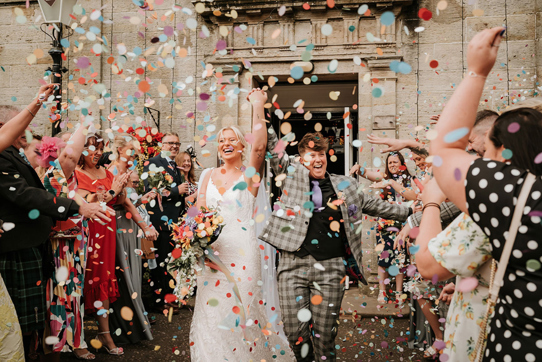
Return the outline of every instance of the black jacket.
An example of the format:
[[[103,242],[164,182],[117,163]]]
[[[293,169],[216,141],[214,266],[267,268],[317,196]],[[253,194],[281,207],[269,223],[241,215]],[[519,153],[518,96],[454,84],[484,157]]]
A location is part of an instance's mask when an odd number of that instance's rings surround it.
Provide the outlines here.
[[[0,237],[0,253],[4,253],[38,246],[46,241],[56,220],[64,220],[78,213],[79,207],[75,201],[69,199],[57,197],[45,190],[38,176],[34,170],[21,156],[16,148],[12,146],[0,153],[0,219],[7,223],[12,223],[16,226],[9,231],[5,231]],[[36,217],[37,212],[33,210],[39,211],[39,216]]]
[[[162,197],[163,213],[159,207],[158,201],[155,197],[155,201],[154,208],[147,204],[146,208],[150,215],[151,221],[154,227],[159,231],[164,232],[168,230],[166,225],[172,222],[177,223],[182,211],[185,206],[185,196],[179,194],[178,187],[182,182],[180,170],[174,171],[173,169],[169,164],[166,158],[159,155],[148,160],[148,162],[144,168],[144,172],[148,172],[150,164],[154,164],[158,167],[162,167],[173,177],[175,186],[171,188],[171,194],[167,197]],[[147,179],[144,180],[146,193],[150,191]]]

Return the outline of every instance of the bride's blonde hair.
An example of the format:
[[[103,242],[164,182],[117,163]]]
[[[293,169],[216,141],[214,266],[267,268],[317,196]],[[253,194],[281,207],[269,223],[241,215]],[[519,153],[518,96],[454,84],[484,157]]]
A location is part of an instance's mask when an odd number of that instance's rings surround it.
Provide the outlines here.
[[[217,137],[217,141],[219,142],[223,135],[224,131],[229,130],[233,131],[235,134],[239,142],[243,145],[242,156],[243,163],[246,159],[246,155],[249,145],[245,138],[244,133],[236,126],[232,125],[232,126],[223,127],[218,133]],[[222,159],[219,152],[218,156],[221,160]]]

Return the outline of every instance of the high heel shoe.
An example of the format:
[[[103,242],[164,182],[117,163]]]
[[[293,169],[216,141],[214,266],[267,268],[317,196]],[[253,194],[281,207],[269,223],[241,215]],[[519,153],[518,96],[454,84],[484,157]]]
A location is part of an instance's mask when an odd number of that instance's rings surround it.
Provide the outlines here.
[[[85,354],[79,355],[75,352],[75,348],[72,352],[76,358],[76,359],[83,360],[93,360],[95,359],[95,355],[92,353],[88,351]]]
[[[95,339],[99,341],[105,349],[109,355],[115,355],[119,356],[124,354],[123,349],[122,347],[116,347],[110,350],[99,338],[99,335],[108,334],[110,334],[110,331],[107,331],[103,332],[98,332],[98,334]]]

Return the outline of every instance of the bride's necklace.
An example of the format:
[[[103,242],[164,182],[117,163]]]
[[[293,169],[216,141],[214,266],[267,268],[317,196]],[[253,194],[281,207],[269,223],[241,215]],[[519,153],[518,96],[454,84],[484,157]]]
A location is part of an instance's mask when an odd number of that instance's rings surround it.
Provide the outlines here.
[[[233,179],[230,177],[229,177],[223,181],[224,185],[225,186],[226,186],[237,179],[239,177],[234,177],[234,179]],[[226,171],[224,174],[228,173],[227,172],[225,168],[221,167],[222,169]],[[239,170],[241,168],[235,167],[235,169]]]

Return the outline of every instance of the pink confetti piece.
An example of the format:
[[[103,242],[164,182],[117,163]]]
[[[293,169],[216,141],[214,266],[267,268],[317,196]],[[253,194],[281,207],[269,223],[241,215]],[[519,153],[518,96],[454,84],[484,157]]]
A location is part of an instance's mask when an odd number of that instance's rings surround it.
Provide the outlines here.
[[[456,287],[456,290],[460,292],[470,292],[475,289],[478,285],[478,281],[477,278],[473,277],[469,277],[461,280]]]

